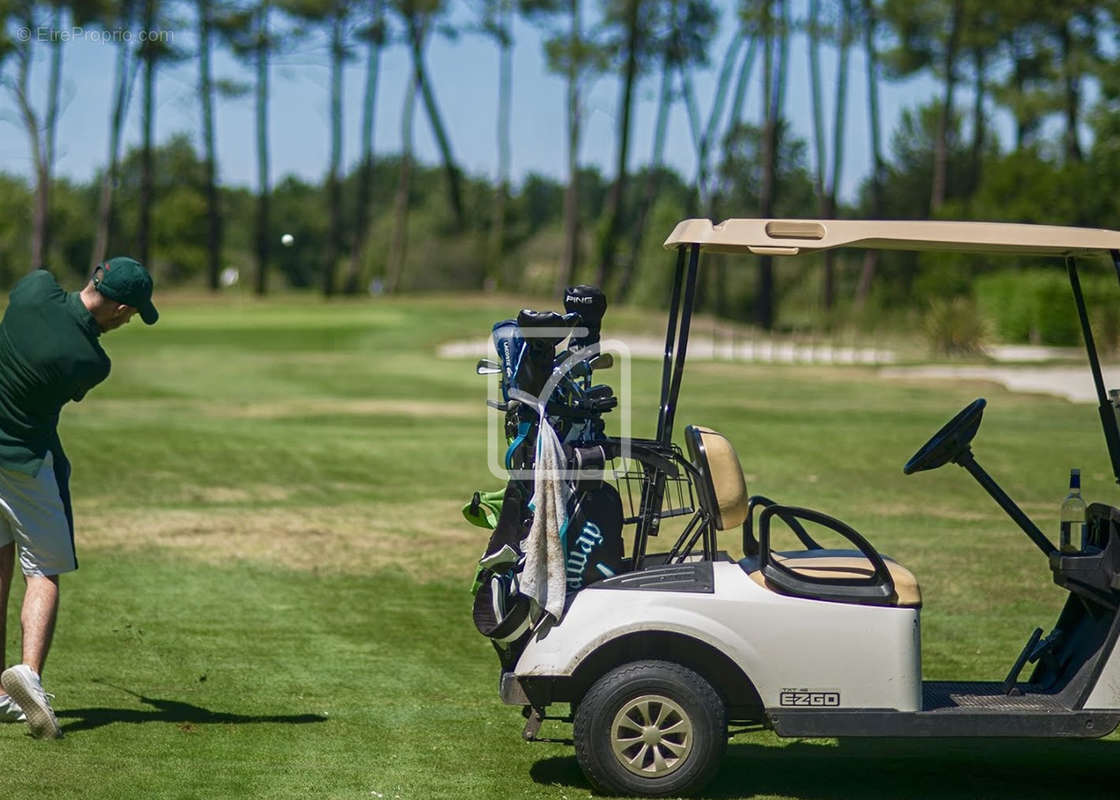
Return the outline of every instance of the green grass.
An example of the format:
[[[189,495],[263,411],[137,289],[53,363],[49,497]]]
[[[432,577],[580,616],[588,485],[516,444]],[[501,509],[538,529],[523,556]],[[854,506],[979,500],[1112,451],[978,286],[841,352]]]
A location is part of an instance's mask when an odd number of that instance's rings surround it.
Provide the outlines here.
[[[441,341],[484,338],[491,324],[527,303],[521,299],[472,297],[324,304],[316,300],[205,303],[170,297],[155,329],[135,325],[104,340],[115,363],[110,381],[63,414],[62,435],[73,464],[81,570],[63,580],[63,608],[46,678],[67,735],[61,742],[32,742],[22,726],[0,726],[5,765],[0,788],[11,797],[165,798],[570,798],[590,795],[569,746],[520,741],[521,714],[497,699],[497,660],[471,624],[467,583],[486,534],[464,523],[458,509],[474,489],[499,485],[486,469],[485,388],[470,359],[443,361],[433,355]],[[978,395],[990,400],[974,449],[978,460],[1047,532],[1053,530],[1070,465],[1082,467],[1086,496],[1119,505],[1093,407],[1007,392],[991,385],[884,381],[869,369],[694,364],[689,365],[676,424],[705,423],[727,434],[737,446],[752,492],[812,506],[845,519],[917,574],[923,588],[923,668],[928,678],[1000,679],[1034,626],[1051,627],[1062,600],[1039,553],[965,473],[955,467],[904,478],[900,465],[947,419]],[[709,796],[754,798],[1115,797],[1120,785],[1120,739],[1085,742],[789,741],[755,731],[736,736]],[[633,376],[635,435],[649,435],[659,380],[658,364],[638,361]],[[611,309],[608,329],[646,330],[649,316]],[[9,616],[8,661],[17,653],[18,601]],[[568,726],[548,721],[542,733],[563,739]]]

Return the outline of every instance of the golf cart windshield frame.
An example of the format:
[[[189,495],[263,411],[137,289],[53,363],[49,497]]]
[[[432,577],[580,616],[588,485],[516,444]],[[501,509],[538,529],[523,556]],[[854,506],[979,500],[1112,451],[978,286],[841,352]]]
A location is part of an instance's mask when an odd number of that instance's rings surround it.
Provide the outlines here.
[[[939,221],[771,219],[730,219],[717,224],[705,219],[687,219],[678,224],[663,246],[678,251],[666,334],[657,433],[657,441],[666,447],[670,444],[694,307],[701,252],[774,256],[790,256],[844,247],[886,250],[939,251],[1064,257],[1099,403],[1099,413],[1114,477],[1120,484],[1120,411],[1109,402],[1077,271],[1075,257],[1108,254],[1120,281],[1120,231],[1011,223]],[[638,534],[641,545],[656,523],[644,521]],[[652,486],[655,496],[647,499],[655,504],[661,501],[656,486]]]

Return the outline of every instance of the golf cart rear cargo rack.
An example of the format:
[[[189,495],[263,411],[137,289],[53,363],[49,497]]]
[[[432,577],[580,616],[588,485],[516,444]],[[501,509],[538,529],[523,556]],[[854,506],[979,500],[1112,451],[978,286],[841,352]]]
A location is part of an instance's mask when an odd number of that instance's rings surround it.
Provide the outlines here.
[[[655,467],[651,467],[635,458],[625,459],[618,457],[609,464],[607,470],[608,480],[613,482],[622,499],[624,512],[624,524],[635,524],[643,518],[643,498],[650,496],[651,487],[659,472]],[[696,504],[691,481],[687,473],[681,472],[674,476],[661,473],[662,486],[660,507],[656,513],[657,520],[684,516],[694,513]],[[677,456],[682,457],[679,449],[674,445]]]

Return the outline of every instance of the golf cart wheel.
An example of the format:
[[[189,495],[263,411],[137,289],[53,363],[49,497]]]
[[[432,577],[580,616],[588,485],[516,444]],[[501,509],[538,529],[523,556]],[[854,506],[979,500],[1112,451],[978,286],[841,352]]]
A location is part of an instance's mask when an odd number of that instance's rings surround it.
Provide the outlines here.
[[[701,790],[715,774],[727,745],[726,707],[711,685],[694,671],[670,662],[651,660],[619,666],[594,684],[579,704],[572,724],[578,762],[589,781],[599,792],[653,797],[686,794]]]

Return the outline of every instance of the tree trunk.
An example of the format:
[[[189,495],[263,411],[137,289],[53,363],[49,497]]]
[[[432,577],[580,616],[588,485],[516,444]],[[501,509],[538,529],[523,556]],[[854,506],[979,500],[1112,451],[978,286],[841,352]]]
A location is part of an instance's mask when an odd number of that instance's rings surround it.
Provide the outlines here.
[[[1026,64],[1027,54],[1014,31],[1010,39],[1011,52],[1013,64],[1012,79],[1014,90],[1014,95],[1017,100],[1015,110],[1015,151],[1022,150],[1026,144],[1029,128],[1026,115],[1022,108],[1022,98],[1025,92],[1026,78]]]
[[[743,108],[745,104],[754,62],[757,55],[758,43],[759,39],[758,35],[752,35],[748,48],[741,63],[733,95],[733,102],[725,132],[725,136],[741,123],[743,118]]]
[[[774,27],[772,21],[772,0],[763,0],[761,33],[764,37],[764,69],[763,86],[764,120],[762,135],[761,159],[762,177],[759,201],[760,218],[766,219],[773,215],[774,197],[776,178],[777,130],[778,122],[775,98],[777,94],[774,65]],[[773,329],[773,306],[774,284],[772,256],[761,256],[757,282],[753,317],[756,324],[768,331]]]
[[[667,51],[663,60],[661,82],[655,125],[651,158],[647,172],[643,195],[632,230],[631,247],[632,255],[624,267],[618,291],[619,302],[625,301],[629,294],[638,265],[640,248],[647,224],[649,214],[656,200],[660,181],[660,173],[664,158],[664,151],[669,111],[672,104],[672,64]]]
[[[822,214],[825,206],[825,187],[826,155],[824,139],[823,106],[821,95],[821,85],[819,52],[820,40],[819,31],[820,9],[820,0],[810,0],[807,22],[809,47],[810,93],[814,139],[814,146],[816,158],[814,177],[819,209]]]
[[[264,0],[257,11],[255,113],[257,164],[257,181],[258,185],[255,223],[256,277],[255,291],[261,297],[268,292],[268,275],[270,255],[270,160],[268,130],[269,70],[269,52],[271,47],[269,25],[270,1]]]
[[[820,38],[819,32],[820,6],[819,0],[810,0],[807,22],[809,45],[808,51],[810,76],[810,91],[814,138],[815,159],[814,186],[818,201],[818,213],[823,220],[829,218],[829,200],[825,182],[827,163],[821,91],[820,60],[819,56]],[[831,251],[824,251],[824,269],[823,303],[826,310],[831,309],[834,295],[834,264],[830,257]]]
[[[727,146],[730,134],[743,120],[743,110],[758,49],[759,33],[752,33],[748,46],[740,64],[732,96],[732,103],[723,136],[720,142],[723,158],[727,157]],[[715,296],[719,298],[718,311],[723,312],[728,294],[726,290],[726,259],[716,259],[713,279]],[[706,274],[711,274],[710,269],[707,273],[701,272],[697,295],[701,298],[697,305],[706,304],[706,298],[714,293],[707,283]],[[715,219],[719,216],[715,207],[715,194],[709,191],[704,207],[703,215],[711,219]],[[714,141],[714,129],[707,142]],[[705,155],[704,162],[708,161]]]
[[[783,121],[784,99],[788,82],[790,51],[790,33],[792,29],[790,17],[790,4],[792,0],[779,0],[780,14],[778,48],[778,70],[776,78],[775,117],[776,123],[780,126]],[[776,135],[780,137],[780,128]],[[774,149],[776,155],[778,150]]]
[[[443,162],[448,182],[449,196],[457,228],[462,231],[465,227],[465,214],[462,198],[460,172],[454,158],[450,144],[423,61],[423,50],[427,33],[426,25],[418,25],[415,16],[410,15],[407,20],[409,42],[417,86],[420,92]]]
[[[564,201],[564,251],[558,291],[575,283],[579,260],[580,223],[578,162],[581,126],[578,50],[582,45],[582,25],[580,0],[569,0],[570,25],[568,44],[568,57],[566,81],[567,135],[567,161],[568,181]]]
[[[939,114],[934,149],[933,173],[930,202],[930,214],[936,213],[944,203],[947,194],[949,131],[953,110],[953,94],[955,86],[955,64],[963,20],[963,0],[954,0],[952,10],[949,35],[944,54],[944,75],[945,83],[943,100]]]
[[[733,93],[732,106],[721,144],[724,158],[727,154],[727,144],[730,134],[742,122],[742,115],[754,62],[757,55],[759,36],[752,34],[749,44],[742,60]],[[726,284],[726,259],[719,259],[716,264],[715,273],[716,292],[719,297],[726,298],[728,294],[724,288]],[[710,219],[717,219],[714,193],[709,193],[706,203],[705,215]],[[701,278],[701,285],[707,293],[707,288]]]
[[[217,171],[213,114],[213,92],[211,70],[211,55],[212,11],[211,0],[198,0],[199,34],[199,90],[201,103],[202,134],[204,150],[204,163],[206,186],[208,229],[207,247],[208,251],[208,278],[210,291],[216,291],[220,288],[221,230],[220,206],[216,175]]]
[[[609,193],[606,226],[599,249],[598,284],[605,288],[614,273],[617,242],[621,229],[626,182],[630,127],[634,89],[637,79],[641,0],[627,0],[627,27],[626,60],[622,78],[619,125],[617,131],[617,149],[616,178]]]
[[[731,76],[738,53],[742,48],[744,37],[742,30],[738,30],[733,36],[725,53],[719,74],[711,111],[697,150],[697,171],[694,195],[695,209],[709,207],[711,193],[709,167],[711,149],[716,138],[726,103]]]
[[[151,42],[142,45],[142,57],[144,62],[143,99],[141,126],[142,134],[141,171],[137,252],[140,262],[150,269],[151,241],[151,209],[154,199],[153,135],[155,108],[154,102],[156,63],[156,51]],[[144,22],[145,30],[154,30],[155,24],[157,0],[146,0],[145,5]]]
[[[48,94],[44,135],[45,139],[44,154],[40,179],[41,189],[37,197],[37,215],[41,215],[42,222],[37,234],[42,238],[40,246],[44,263],[49,260],[51,232],[50,207],[50,195],[52,187],[53,169],[56,158],[56,141],[62,67],[62,38],[53,38],[51,45],[50,69],[48,80]],[[55,6],[52,20],[53,30],[60,31],[63,25],[62,6]]]
[[[497,287],[505,253],[505,226],[506,208],[510,185],[511,143],[512,63],[512,42],[513,8],[512,0],[502,0],[499,26],[501,30],[497,135],[498,171],[494,197],[492,240],[482,288],[491,290]]]
[[[123,40],[118,43],[115,70],[113,103],[110,118],[107,165],[101,179],[94,246],[90,266],[91,273],[106,257],[112,224],[113,209],[112,198],[118,175],[120,138],[129,103],[133,76],[131,45]],[[122,29],[129,30],[131,23],[132,3],[128,0],[121,5],[119,21]]]
[[[363,154],[359,176],[357,204],[355,215],[355,240],[351,252],[350,262],[344,289],[347,294],[355,294],[359,291],[360,278],[367,248],[370,224],[374,158],[374,126],[380,55],[383,44],[381,29],[384,11],[383,0],[372,0],[371,5],[372,12],[371,33],[367,48],[367,64],[365,90],[363,102],[362,135]]]
[[[681,84],[681,94],[685,106],[693,148],[696,153],[700,152],[703,146],[704,131],[700,119],[699,105],[696,99],[691,80],[687,68],[684,64],[678,64]]]
[[[399,289],[403,275],[407,249],[407,233],[413,140],[412,131],[418,80],[414,72],[410,79],[405,95],[404,106],[402,113],[402,129],[401,136],[402,146],[401,165],[394,205],[394,230],[386,273],[386,292],[393,293]]]
[[[986,125],[984,115],[985,86],[986,78],[986,54],[984,48],[976,47],[973,51],[973,57],[976,81],[974,91],[973,122],[973,136],[971,153],[973,190],[980,185],[983,166],[983,153],[985,142]]]
[[[340,172],[342,156],[343,109],[342,105],[343,87],[343,63],[345,52],[343,28],[343,12],[339,8],[334,15],[331,27],[331,93],[330,97],[331,141],[329,168],[327,179],[329,230],[325,251],[325,260],[322,285],[324,296],[330,297],[334,294],[337,263],[341,249],[342,225],[341,191]]]
[[[17,66],[17,76],[15,85],[11,87],[28,137],[32,161],[32,167],[36,182],[32,219],[32,229],[30,243],[32,269],[45,266],[42,234],[44,222],[41,211],[42,206],[40,200],[44,157],[42,141],[39,134],[39,120],[31,103],[29,82],[32,56],[32,44],[30,40],[16,46],[15,55]],[[27,20],[27,29],[32,29],[36,23],[30,16]]]
[[[871,144],[872,180],[872,218],[882,219],[884,210],[883,164],[880,133],[878,55],[874,40],[877,21],[871,0],[862,0],[864,30],[863,31],[867,79],[869,138]],[[869,248],[865,253],[855,298],[855,307],[860,310],[866,302],[878,263],[878,251]]]
[[[840,33],[839,56],[836,80],[833,129],[833,150],[831,160],[831,174],[828,181],[827,200],[824,207],[825,219],[832,219],[836,216],[838,190],[841,180],[844,157],[844,153],[850,38],[851,40],[850,22],[852,11],[849,0],[843,0],[841,11],[842,16]],[[835,250],[824,250],[824,279],[823,300],[826,311],[831,311],[835,304]]]
[[[1060,29],[1059,34],[1062,53],[1062,67],[1064,91],[1065,130],[1064,134],[1066,157],[1068,161],[1078,163],[1084,160],[1078,133],[1080,108],[1081,82],[1079,71],[1075,64],[1073,37],[1068,20]]]

